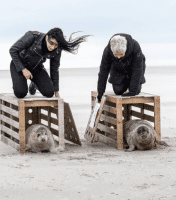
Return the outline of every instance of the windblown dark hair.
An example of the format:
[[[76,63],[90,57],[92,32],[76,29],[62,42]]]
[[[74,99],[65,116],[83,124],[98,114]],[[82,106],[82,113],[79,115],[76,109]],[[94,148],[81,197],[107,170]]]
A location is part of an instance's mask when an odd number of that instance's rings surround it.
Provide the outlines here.
[[[49,30],[47,34],[49,38],[54,38],[56,39],[58,43],[60,48],[65,51],[75,54],[77,53],[80,43],[85,42],[87,38],[88,37],[91,35],[85,35],[78,37],[74,39],[72,39],[72,35],[78,32],[74,32],[70,35],[68,42],[67,40],[66,40],[62,30],[59,28],[54,28],[50,30]],[[79,32],[81,31],[77,31]]]

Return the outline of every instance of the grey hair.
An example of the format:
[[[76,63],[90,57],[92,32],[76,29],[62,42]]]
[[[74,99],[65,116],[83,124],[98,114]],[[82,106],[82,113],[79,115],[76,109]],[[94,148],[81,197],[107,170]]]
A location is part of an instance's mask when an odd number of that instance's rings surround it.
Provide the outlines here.
[[[125,53],[127,49],[127,41],[125,37],[123,36],[118,35],[114,36],[113,38],[111,38],[110,42],[110,46],[113,53],[119,52],[121,53]]]

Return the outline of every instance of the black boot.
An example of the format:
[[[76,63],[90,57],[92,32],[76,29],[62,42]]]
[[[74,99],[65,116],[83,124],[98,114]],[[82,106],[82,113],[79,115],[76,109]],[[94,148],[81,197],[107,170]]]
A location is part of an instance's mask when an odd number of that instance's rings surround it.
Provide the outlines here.
[[[29,92],[32,96],[33,95],[36,93],[36,87],[35,83],[31,81],[30,85],[29,86]]]

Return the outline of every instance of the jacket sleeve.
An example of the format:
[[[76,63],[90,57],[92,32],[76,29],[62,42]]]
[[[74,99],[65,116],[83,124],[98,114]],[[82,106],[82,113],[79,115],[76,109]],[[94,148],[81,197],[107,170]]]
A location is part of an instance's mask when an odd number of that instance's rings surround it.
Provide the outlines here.
[[[107,81],[109,73],[111,68],[112,60],[111,60],[108,48],[108,45],[104,50],[101,62],[100,69],[98,76],[98,88],[97,86],[98,95],[97,97],[99,101],[100,101],[102,97],[104,92],[105,92],[106,86]]]
[[[140,82],[141,77],[143,72],[143,55],[140,47],[137,41],[135,41],[135,45],[134,49],[132,53],[133,54],[132,65],[132,72],[131,79],[129,87],[129,95],[132,96],[136,95],[137,93]]]
[[[35,39],[33,34],[32,31],[29,31],[25,33],[25,35],[20,38],[17,42],[13,44],[9,51],[10,54],[15,65],[17,72],[18,72],[22,71],[25,67],[22,62],[20,58],[19,54],[22,50],[26,49],[33,43]]]
[[[56,91],[54,92],[59,91],[59,68],[60,64],[61,52],[59,52],[58,55],[50,59],[50,76],[53,83],[54,89]]]

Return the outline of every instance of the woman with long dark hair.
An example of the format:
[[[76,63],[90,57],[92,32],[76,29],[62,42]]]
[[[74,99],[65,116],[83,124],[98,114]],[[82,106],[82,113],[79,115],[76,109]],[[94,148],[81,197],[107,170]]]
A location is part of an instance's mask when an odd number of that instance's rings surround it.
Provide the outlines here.
[[[68,41],[64,38],[63,31],[59,28],[54,28],[50,30],[46,34],[36,31],[29,31],[14,44],[10,49],[10,53],[12,60],[10,66],[11,75],[13,84],[14,95],[18,98],[23,98],[27,95],[28,91],[27,79],[31,79],[31,83],[29,87],[29,91],[31,95],[35,94],[37,88],[43,96],[51,97],[55,94],[56,97],[60,97],[59,94],[59,70],[61,54],[62,50],[75,54],[78,50],[80,44],[86,40],[89,35],[86,35],[72,39],[73,32]],[[50,59],[50,77],[45,69],[43,63],[47,60],[45,59]]]

